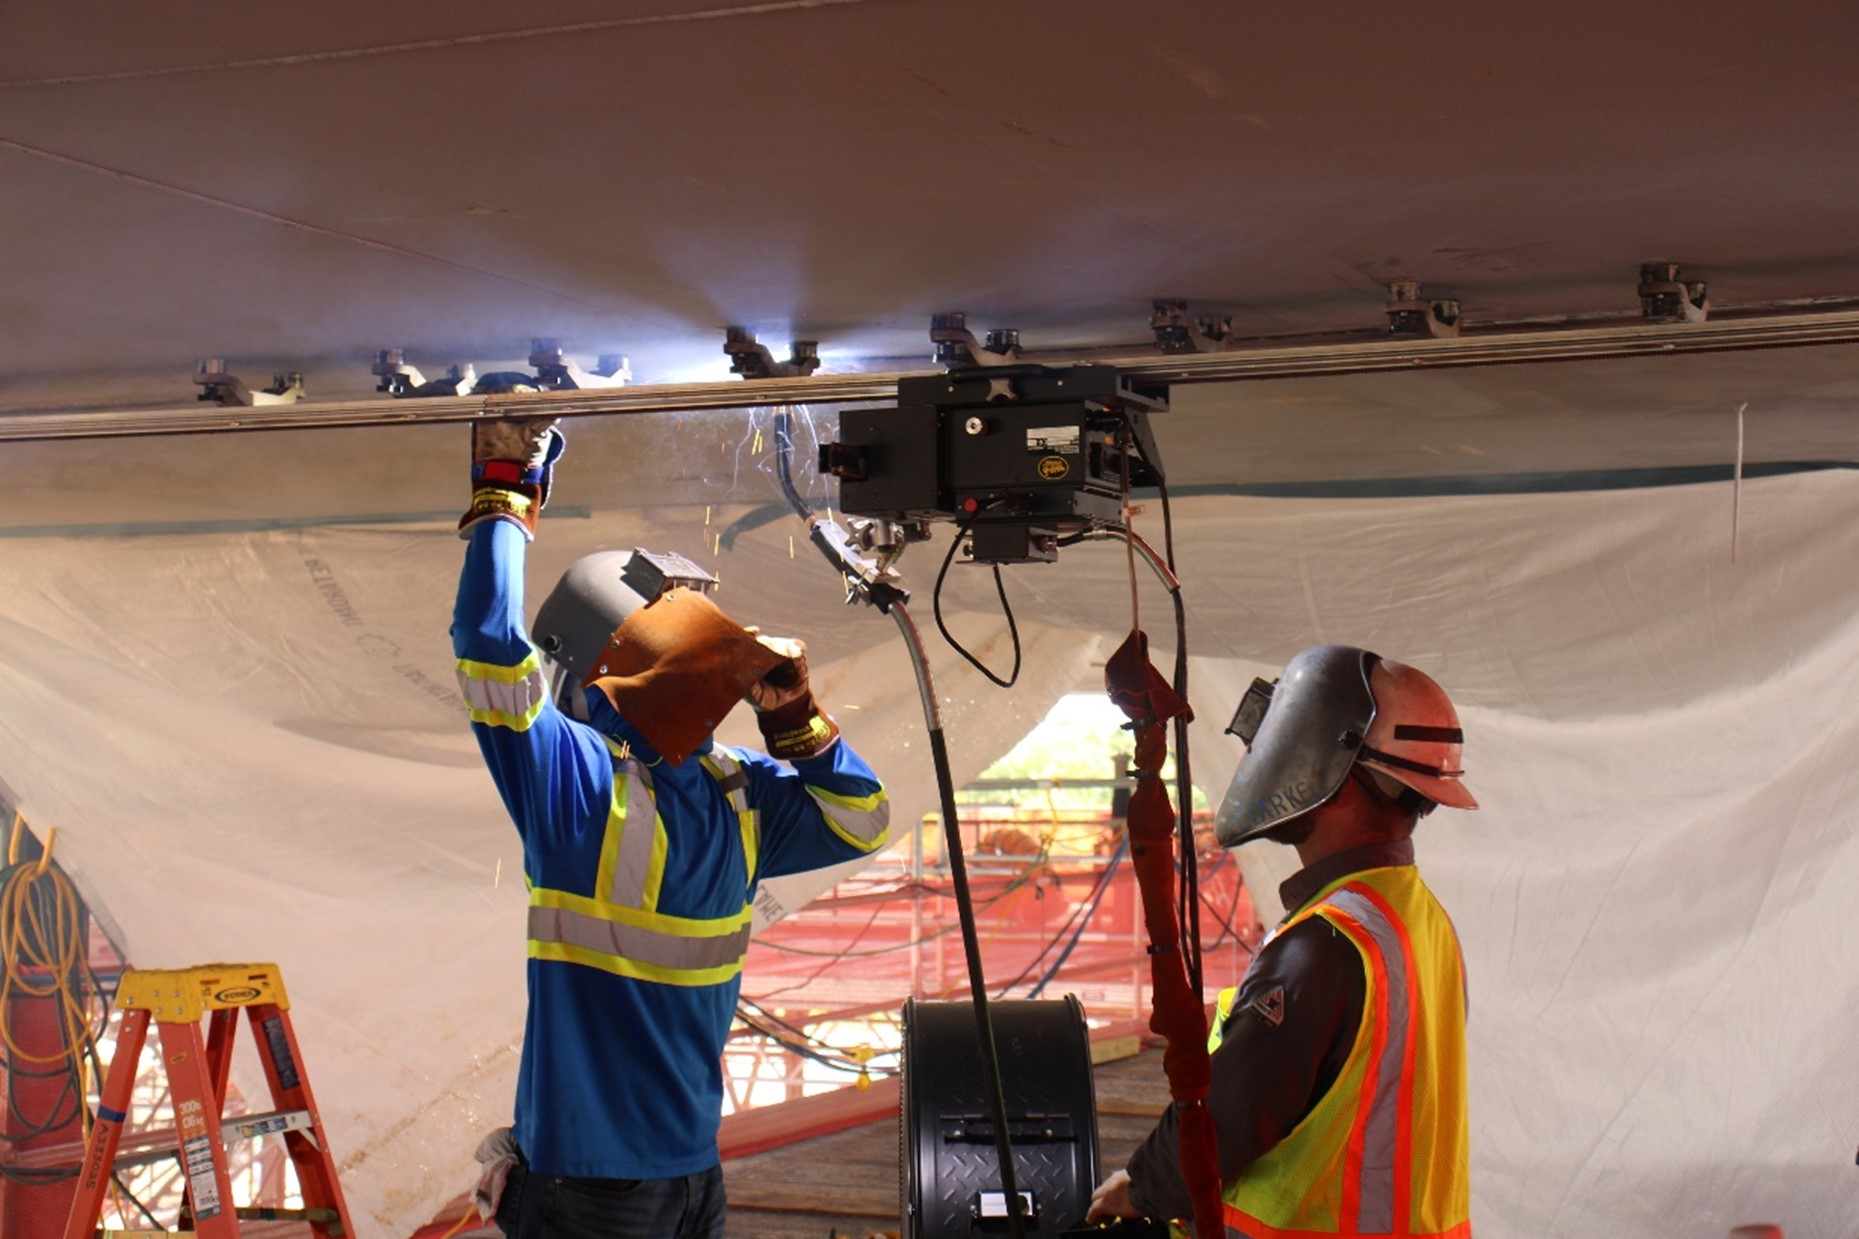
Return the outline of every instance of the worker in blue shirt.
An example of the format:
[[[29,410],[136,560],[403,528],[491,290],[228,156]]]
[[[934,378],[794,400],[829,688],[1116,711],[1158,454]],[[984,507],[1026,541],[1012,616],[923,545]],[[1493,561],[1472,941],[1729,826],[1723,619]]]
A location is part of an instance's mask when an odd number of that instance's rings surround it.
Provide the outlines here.
[[[521,837],[529,896],[527,981],[529,1001],[513,1122],[496,1159],[503,1188],[489,1204],[511,1239],[722,1236],[725,1205],[717,1143],[722,1097],[721,1060],[736,1004],[757,881],[869,855],[889,841],[885,789],[811,697],[801,643],[760,636],[729,619],[704,592],[715,580],[681,557],[609,550],[577,562],[538,612],[534,646],[523,621],[523,565],[564,439],[551,422],[529,419],[474,426],[473,501],[459,528],[468,543],[452,628],[459,678],[483,757]],[[710,737],[723,715],[745,697],[754,708],[769,752],[724,747]]]

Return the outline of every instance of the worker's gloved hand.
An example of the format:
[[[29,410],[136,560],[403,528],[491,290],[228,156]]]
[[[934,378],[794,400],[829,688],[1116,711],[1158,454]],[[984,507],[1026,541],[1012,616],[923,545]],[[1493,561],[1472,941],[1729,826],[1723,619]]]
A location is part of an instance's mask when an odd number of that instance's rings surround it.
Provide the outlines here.
[[[553,467],[565,449],[565,437],[552,417],[486,421],[473,424],[472,501],[459,523],[460,537],[468,537],[475,525],[487,520],[506,520],[517,524],[533,539],[541,511],[548,501]]]
[[[760,636],[756,638],[764,647],[782,656],[783,661],[750,687],[745,697],[756,712],[758,724],[771,756],[790,761],[817,756],[830,747],[840,734],[836,724],[819,710],[810,689],[804,642],[795,639]]]

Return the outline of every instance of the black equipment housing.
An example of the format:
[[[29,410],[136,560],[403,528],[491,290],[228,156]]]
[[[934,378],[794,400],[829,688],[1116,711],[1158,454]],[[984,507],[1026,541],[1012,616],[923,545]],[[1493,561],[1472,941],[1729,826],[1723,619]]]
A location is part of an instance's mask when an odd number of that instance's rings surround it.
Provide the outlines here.
[[[929,1001],[912,998],[903,1006],[900,1140],[903,1239],[960,1239],[1009,1233],[989,1102],[982,1067],[975,1005],[967,1001]],[[989,1003],[1019,1191],[1033,1206],[1022,1214],[1025,1236],[1054,1239],[1081,1224],[1099,1177],[1099,1149],[1089,1036],[1082,1005],[1074,995],[1059,1000],[1001,1001]]]
[[[973,561],[993,563],[1051,562],[1062,535],[1120,524],[1128,487],[1159,484],[1163,475],[1148,418],[1167,409],[1165,387],[1134,385],[1114,367],[1011,365],[972,368],[899,380],[897,407],[842,410],[839,442],[821,445],[820,468],[840,478],[840,508],[848,514],[898,522],[956,521],[968,530]]]

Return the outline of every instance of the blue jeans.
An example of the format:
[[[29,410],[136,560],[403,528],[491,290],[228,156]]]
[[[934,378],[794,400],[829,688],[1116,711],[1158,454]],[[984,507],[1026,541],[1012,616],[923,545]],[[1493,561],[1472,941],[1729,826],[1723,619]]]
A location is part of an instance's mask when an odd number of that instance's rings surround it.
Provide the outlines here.
[[[682,1177],[643,1180],[564,1177],[535,1174],[520,1160],[510,1171],[495,1217],[508,1239],[722,1239],[727,1211],[721,1166]]]

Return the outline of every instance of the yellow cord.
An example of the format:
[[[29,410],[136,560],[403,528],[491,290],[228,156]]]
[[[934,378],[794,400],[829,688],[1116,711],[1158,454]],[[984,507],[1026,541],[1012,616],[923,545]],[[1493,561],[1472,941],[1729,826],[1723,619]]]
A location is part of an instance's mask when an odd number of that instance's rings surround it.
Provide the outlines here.
[[[4,952],[4,972],[0,976],[0,1011],[10,1010],[9,1002],[17,993],[42,998],[57,996],[65,1048],[50,1055],[31,1053],[17,1044],[9,1022],[0,1018],[0,1037],[15,1060],[35,1064],[69,1062],[78,1088],[88,1088],[88,1064],[95,1055],[101,1028],[92,1029],[90,1010],[82,991],[72,988],[71,979],[81,966],[88,974],[88,943],[82,939],[82,901],[63,872],[51,866],[56,827],[48,832],[43,855],[35,864],[20,864],[18,858],[25,825],[22,813],[15,812],[8,847],[8,873],[0,889],[0,952]],[[87,1142],[93,1120],[88,1104],[79,1105],[83,1133]],[[41,884],[49,884],[49,909],[32,895]],[[44,978],[36,981],[26,970],[39,969]]]
[[[454,1239],[463,1229],[467,1222],[472,1220],[478,1216],[475,1198],[468,1202],[466,1211],[457,1222],[440,1239]]]

